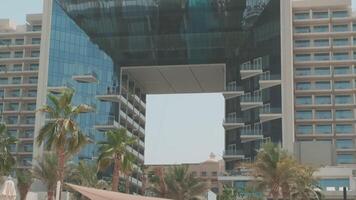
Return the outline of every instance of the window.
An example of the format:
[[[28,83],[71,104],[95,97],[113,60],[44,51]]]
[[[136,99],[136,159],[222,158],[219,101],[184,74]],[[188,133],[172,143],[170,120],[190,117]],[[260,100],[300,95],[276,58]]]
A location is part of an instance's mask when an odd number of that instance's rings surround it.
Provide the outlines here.
[[[329,46],[329,39],[320,39],[318,40],[314,40],[314,46],[317,47],[322,47]]]
[[[40,44],[41,43],[41,39],[39,38],[32,38],[32,44]]]
[[[295,47],[309,47],[310,45],[310,41],[308,40],[296,40],[295,43]]]
[[[32,84],[36,84],[38,81],[38,77],[29,77],[28,82],[28,83]]]
[[[7,69],[6,65],[0,65],[0,72],[8,71],[7,70]]]
[[[347,52],[341,52],[337,53],[333,53],[333,59],[336,60],[346,60],[350,59],[349,53]]]
[[[25,122],[27,124],[34,124],[35,122],[35,117],[31,116],[27,116]]]
[[[24,43],[24,39],[16,39],[15,42],[16,45],[23,45]]]
[[[330,60],[330,56],[329,53],[317,53],[315,54],[314,55],[314,60],[321,61]]]
[[[329,96],[316,96],[315,99],[315,104],[331,104],[331,97]]]
[[[310,61],[311,59],[311,55],[309,54],[296,54],[295,56],[295,60],[298,61]]]
[[[315,128],[316,134],[331,134],[332,132],[332,125],[328,124],[318,124],[320,125],[316,125],[316,130]]]
[[[30,64],[30,68],[29,66],[30,71],[34,71],[38,70],[39,64]]]
[[[213,176],[217,176],[218,175],[216,171],[214,171],[210,174]]]
[[[313,19],[322,19],[330,17],[329,16],[328,11],[324,11],[322,12],[313,12]]]
[[[296,83],[296,89],[299,90],[310,90],[311,88],[311,83],[307,82],[300,82]]]
[[[350,183],[349,178],[344,178],[342,179],[321,179],[319,182],[320,186],[322,189],[327,191],[327,188],[336,188],[345,187],[349,188],[350,187]]]
[[[40,51],[31,51],[31,57],[39,57],[40,55]]]
[[[314,71],[315,75],[330,75],[330,68],[328,67],[317,67],[319,68],[315,68]]]
[[[6,45],[10,45],[11,43],[11,39],[0,39],[0,46]]]
[[[321,111],[319,110],[315,112],[315,118],[318,119],[331,119],[332,117],[332,112],[329,110],[323,110]]]
[[[29,90],[27,94],[28,97],[36,97],[37,95],[37,90]]]
[[[336,148],[339,149],[350,149],[354,148],[353,140],[351,139],[337,139],[336,142]]]
[[[296,68],[295,72],[296,76],[304,76],[311,75],[311,69],[309,68]]]
[[[335,98],[335,104],[351,104],[353,103],[353,99],[351,95],[336,95]]]
[[[295,19],[300,20],[305,19],[309,19],[309,17],[310,17],[308,12],[305,12],[301,13],[295,13],[294,15]]]
[[[351,134],[355,131],[353,131],[353,126],[350,124],[336,124],[335,128],[335,132],[339,134]]]
[[[353,112],[350,110],[337,110],[336,109],[335,114],[336,119],[352,119],[353,117]]]
[[[14,64],[12,68],[12,71],[22,71],[22,64]]]
[[[23,56],[23,52],[21,51],[16,51],[14,55],[15,58],[22,58]]]
[[[348,66],[342,66],[340,67],[334,67],[334,73],[335,75],[339,75],[350,74],[351,72],[350,67]]]
[[[18,117],[16,116],[8,116],[6,122],[6,123],[11,124],[17,124],[18,121]]]
[[[319,82],[315,82],[315,88],[317,89],[324,90],[332,88],[330,86],[330,82],[328,81],[317,81]]]
[[[333,32],[344,32],[348,31],[348,25],[346,24],[342,25],[333,25]]]
[[[6,110],[13,111],[17,111],[19,108],[19,103],[9,103],[8,105],[8,109]]]
[[[329,32],[329,26],[327,25],[322,25],[320,26],[314,26],[313,28],[313,32]]]
[[[42,27],[41,25],[33,25],[32,27],[32,31],[41,31]]]
[[[348,17],[348,12],[346,11],[335,11],[332,13],[332,17],[337,18],[343,18]]]
[[[313,126],[311,125],[297,125],[296,132],[299,134],[312,134],[313,130]]]
[[[312,111],[310,111],[306,110],[308,111],[296,111],[296,119],[312,119]]]
[[[18,90],[12,90],[9,92],[9,96],[12,97],[19,97],[21,92],[20,93],[20,89],[16,89]]]
[[[21,77],[13,77],[12,80],[12,84],[21,84]]]
[[[0,77],[0,84],[8,84],[8,78],[4,77]]]
[[[201,172],[201,176],[206,177],[207,176],[207,172],[206,171],[202,171],[204,172]]]
[[[0,59],[3,58],[10,58],[11,53],[9,52],[0,52]]]
[[[310,96],[304,96],[300,97],[296,97],[296,104],[299,105],[307,105],[312,104],[312,97]]]
[[[303,27],[295,27],[295,33],[309,33],[310,32],[310,28],[307,26]]]
[[[349,42],[348,38],[340,38],[336,39],[333,39],[333,45],[336,46],[345,46],[350,45]]]
[[[337,89],[351,89],[352,87],[352,85],[350,81],[335,81],[334,84],[334,88]]]
[[[28,103],[27,105],[27,109],[28,111],[32,111],[36,110],[36,103]]]
[[[354,156],[351,154],[338,154],[336,158],[337,164],[353,164],[354,162]]]

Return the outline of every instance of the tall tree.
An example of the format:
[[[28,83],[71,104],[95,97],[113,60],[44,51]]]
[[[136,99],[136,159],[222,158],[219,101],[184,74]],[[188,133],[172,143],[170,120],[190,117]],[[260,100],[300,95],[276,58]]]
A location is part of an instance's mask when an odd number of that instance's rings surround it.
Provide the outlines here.
[[[45,153],[43,158],[40,160],[36,161],[32,170],[33,177],[39,180],[46,185],[47,189],[47,192],[48,200],[53,200],[53,198],[55,191],[58,178],[58,173],[57,173],[59,166],[57,165],[58,161],[58,160],[57,156],[53,153]]]
[[[55,151],[58,157],[57,169],[58,179],[63,185],[65,175],[64,172],[65,164],[69,157],[76,153],[85,145],[90,141],[82,132],[76,120],[79,114],[84,113],[90,112],[93,110],[90,106],[83,104],[76,106],[72,105],[72,101],[74,94],[74,89],[66,89],[61,92],[59,96],[56,96],[52,94],[48,94],[49,104],[42,107],[38,110],[48,115],[49,119],[45,125],[40,129],[39,134],[36,140],[39,146],[44,144],[47,150],[51,150]]]
[[[129,194],[130,192],[130,176],[134,169],[134,163],[136,159],[134,155],[129,153],[123,157],[122,168],[122,170],[125,175],[125,193]]]
[[[291,199],[296,200],[301,200],[310,199],[319,200],[323,199],[323,195],[321,192],[321,190],[317,180],[313,175],[315,171],[315,169],[314,168],[300,165],[298,170],[296,173],[296,180],[294,184],[292,184],[291,189]]]
[[[276,200],[281,196],[285,199],[289,199],[290,193],[291,185],[295,180],[295,173],[298,169],[298,163],[284,150],[283,150],[278,146],[272,143],[266,143],[260,151],[258,152],[255,163],[252,164],[253,172],[254,178],[255,176],[254,184],[258,190],[263,191],[269,191],[269,195]]]
[[[18,169],[17,171],[16,169],[17,185],[20,195],[20,200],[25,200],[28,192],[33,182],[32,174],[30,170],[24,169]]]
[[[10,135],[9,134],[5,125],[6,124],[0,124],[0,177],[9,175],[13,169],[16,163],[16,161],[15,159],[10,152],[10,147],[11,145],[15,145],[18,141],[18,140]]]
[[[127,149],[128,146],[136,143],[136,139],[127,135],[126,129],[119,129],[111,130],[105,133],[106,141],[98,142],[99,146],[98,169],[100,170],[104,170],[113,165],[112,182],[112,191],[118,191],[120,173],[123,169],[122,168],[123,159],[130,153]]]
[[[223,190],[220,196],[219,195],[219,200],[236,200],[238,197],[238,193],[237,189],[232,187],[225,186],[224,185]]]

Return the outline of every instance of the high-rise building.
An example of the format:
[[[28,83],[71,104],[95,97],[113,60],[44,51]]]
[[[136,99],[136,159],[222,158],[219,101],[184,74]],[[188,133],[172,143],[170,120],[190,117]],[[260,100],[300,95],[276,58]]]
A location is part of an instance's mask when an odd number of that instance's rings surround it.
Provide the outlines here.
[[[30,168],[33,157],[33,147],[35,123],[35,116],[38,80],[42,19],[42,15],[37,14],[27,15],[27,25],[18,26],[8,19],[1,19],[0,23],[0,104],[1,118],[2,122],[7,124],[8,132],[14,137],[18,138],[19,142],[15,145],[10,146],[10,150],[16,158],[18,168]]]
[[[316,174],[325,190],[338,194],[340,186],[356,190],[355,134],[355,77],[354,54],[356,18],[352,15],[351,0],[157,0],[46,0],[44,4],[41,39],[31,38],[33,33],[23,35],[24,45],[2,45],[0,49],[0,64],[7,63],[10,57],[18,56],[16,47],[25,50],[25,57],[20,70],[37,63],[25,59],[39,54],[38,46],[28,47],[27,41],[41,41],[38,75],[29,73],[21,73],[19,79],[13,71],[0,87],[5,88],[3,105],[16,109],[15,101],[6,102],[7,95],[13,88],[8,80],[23,83],[21,105],[27,105],[28,84],[36,79],[37,99],[30,107],[46,104],[46,95],[48,91],[56,93],[62,88],[68,87],[76,89],[75,104],[86,103],[96,108],[95,113],[87,113],[77,119],[87,135],[96,141],[104,139],[102,132],[115,127],[126,127],[130,134],[140,139],[139,144],[129,148],[138,158],[138,166],[142,164],[144,155],[145,98],[148,94],[198,93],[221,92],[225,98],[225,147],[224,156],[226,171],[232,176],[222,176],[221,180],[242,186],[251,179],[238,170],[241,162],[254,159],[257,151],[266,140],[278,143],[295,155],[300,162],[323,168]],[[36,118],[23,112],[6,114],[4,109],[3,119],[11,127],[14,120],[20,124],[15,130],[19,134],[28,129],[21,122],[34,122],[34,138],[45,121],[45,115],[36,112]],[[97,157],[97,147],[92,143],[81,151],[76,159],[91,159]],[[1,42],[16,42],[17,34],[8,23],[0,28],[14,33],[0,33]],[[141,174],[139,170],[133,177],[134,187],[139,192]],[[6,64],[5,68],[14,70],[16,62],[11,58],[11,64]],[[41,155],[42,149],[34,146],[34,155]],[[31,147],[33,138],[28,140]],[[31,27],[32,21],[28,20]]]

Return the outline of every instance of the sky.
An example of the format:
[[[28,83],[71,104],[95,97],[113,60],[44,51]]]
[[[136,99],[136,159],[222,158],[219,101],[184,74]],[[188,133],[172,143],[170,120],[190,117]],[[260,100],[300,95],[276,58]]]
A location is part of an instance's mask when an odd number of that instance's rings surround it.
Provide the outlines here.
[[[222,127],[222,122],[224,114],[224,101],[221,94],[196,94],[192,95],[160,95],[148,96],[147,101],[146,145],[145,163],[150,164],[168,164],[194,162],[200,162],[206,160],[208,156],[211,152],[221,156],[224,144],[224,131]],[[0,0],[0,18],[9,18],[20,24],[24,23],[26,13],[38,13],[42,12],[42,0]],[[356,6],[356,0],[352,0],[354,10]]]
[[[224,144],[224,131],[222,126],[222,122],[224,114],[224,100],[221,94],[196,94],[192,95],[160,95],[148,96],[147,101],[146,143],[145,162],[148,164],[174,164],[205,161],[212,152],[221,157]],[[9,18],[13,20],[18,24],[23,24],[25,21],[25,14],[34,13],[42,13],[42,0],[0,0],[0,18]]]

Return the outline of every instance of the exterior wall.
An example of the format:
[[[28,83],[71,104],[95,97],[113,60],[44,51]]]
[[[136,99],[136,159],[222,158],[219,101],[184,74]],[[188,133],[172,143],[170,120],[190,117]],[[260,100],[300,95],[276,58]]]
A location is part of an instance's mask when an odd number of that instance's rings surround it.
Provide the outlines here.
[[[7,126],[8,132],[13,136],[19,139],[19,143],[11,147],[10,151],[14,154],[17,160],[17,168],[30,168],[33,157],[33,148],[35,120],[36,100],[38,83],[39,63],[41,36],[42,14],[34,14],[32,15],[27,15],[27,25],[17,26],[9,20],[0,20],[0,82],[0,93],[1,97],[0,101],[1,119]]]

